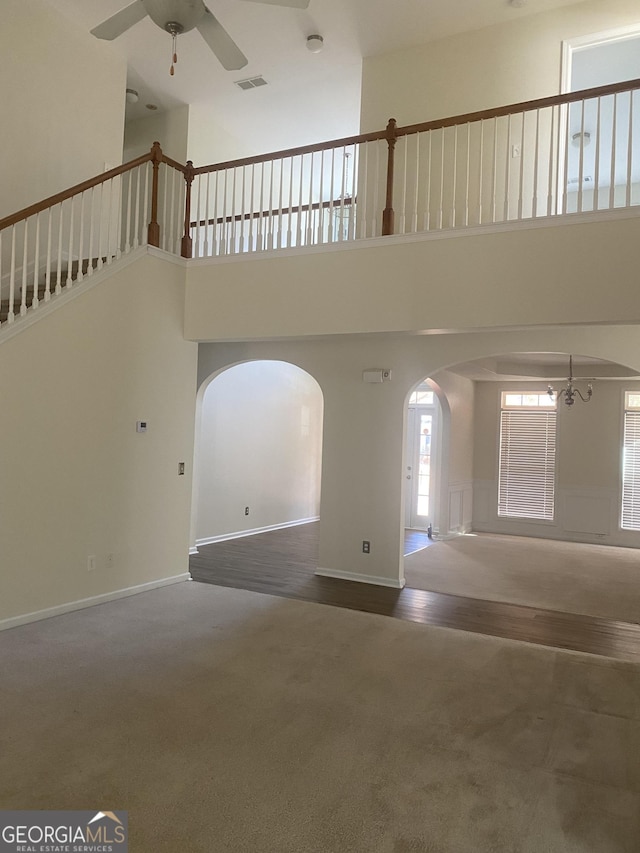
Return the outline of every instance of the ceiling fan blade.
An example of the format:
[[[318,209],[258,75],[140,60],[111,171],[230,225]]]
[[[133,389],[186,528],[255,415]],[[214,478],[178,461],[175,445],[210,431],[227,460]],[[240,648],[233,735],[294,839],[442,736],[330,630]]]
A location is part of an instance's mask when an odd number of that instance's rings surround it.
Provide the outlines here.
[[[309,7],[310,0],[250,0],[253,2],[268,5],[274,5],[292,8],[305,9]]]
[[[137,0],[97,26],[89,32],[100,39],[109,40],[113,40],[122,34],[145,17],[147,13],[141,0]]]
[[[206,13],[196,27],[212,51],[226,70],[239,70],[249,62],[242,52],[212,13],[206,8]]]

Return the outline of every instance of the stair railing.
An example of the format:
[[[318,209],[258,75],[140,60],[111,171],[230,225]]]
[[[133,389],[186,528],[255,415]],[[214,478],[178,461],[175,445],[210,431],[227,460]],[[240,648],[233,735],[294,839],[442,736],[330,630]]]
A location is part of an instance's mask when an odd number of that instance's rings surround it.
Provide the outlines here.
[[[154,143],[150,152],[0,220],[0,323],[9,324],[32,309],[71,288],[141,245],[149,244],[174,252],[179,252],[183,228],[182,213],[185,209],[184,166],[164,156],[159,143]]]
[[[184,256],[207,257],[339,242],[395,234],[408,234],[640,205],[640,80],[634,80],[402,127],[391,118],[385,130],[244,159],[189,169],[189,224],[183,245]]]
[[[630,81],[402,127],[392,118],[384,130],[197,168],[166,157],[156,141],[149,153],[0,220],[0,324],[8,324],[145,243],[191,259],[345,242],[371,237],[427,232],[640,205],[640,78]]]

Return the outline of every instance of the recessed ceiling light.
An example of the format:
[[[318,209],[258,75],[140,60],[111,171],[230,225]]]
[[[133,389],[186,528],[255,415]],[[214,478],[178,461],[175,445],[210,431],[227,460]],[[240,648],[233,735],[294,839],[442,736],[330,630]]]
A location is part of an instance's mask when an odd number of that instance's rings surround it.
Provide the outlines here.
[[[148,110],[154,111],[158,109],[158,106],[154,104],[149,103],[145,105]]]

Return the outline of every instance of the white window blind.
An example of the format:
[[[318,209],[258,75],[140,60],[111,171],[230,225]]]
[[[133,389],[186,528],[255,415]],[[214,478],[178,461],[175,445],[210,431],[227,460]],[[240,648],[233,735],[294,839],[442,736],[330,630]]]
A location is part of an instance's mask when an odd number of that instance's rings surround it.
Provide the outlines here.
[[[621,525],[623,529],[640,530],[640,411],[625,411],[624,422],[623,457],[622,520]]]
[[[555,458],[556,448],[556,411],[521,409],[501,411],[498,515],[503,516],[553,520],[554,514]]]

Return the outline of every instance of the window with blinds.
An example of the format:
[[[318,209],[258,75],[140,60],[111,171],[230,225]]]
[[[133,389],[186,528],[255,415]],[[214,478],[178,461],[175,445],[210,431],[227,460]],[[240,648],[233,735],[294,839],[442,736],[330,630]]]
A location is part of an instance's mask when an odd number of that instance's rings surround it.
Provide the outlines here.
[[[622,500],[622,516],[621,525],[622,529],[640,530],[640,393],[625,392],[625,401],[623,449]]]
[[[554,515],[556,436],[556,412],[555,399],[546,394],[511,393],[503,392],[502,398],[500,429],[498,515],[504,517],[526,518],[552,521]]]

